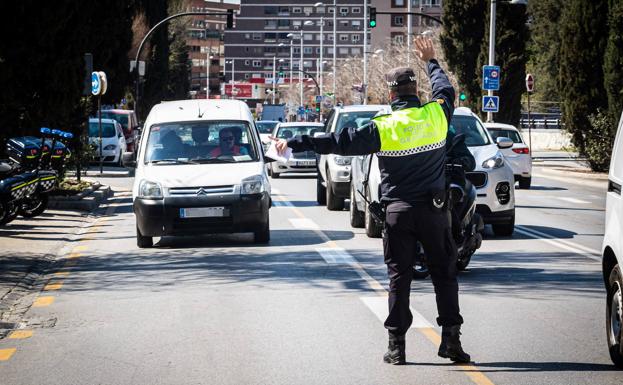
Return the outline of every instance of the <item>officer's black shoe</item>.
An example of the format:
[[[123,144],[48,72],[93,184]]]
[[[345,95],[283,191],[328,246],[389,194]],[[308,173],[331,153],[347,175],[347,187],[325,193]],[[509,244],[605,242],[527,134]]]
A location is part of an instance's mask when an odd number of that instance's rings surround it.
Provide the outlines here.
[[[444,358],[448,358],[454,362],[461,363],[470,363],[470,355],[463,351],[460,340],[460,325],[455,325],[450,327],[442,327],[442,340],[439,348],[438,355]]]
[[[388,363],[394,365],[403,365],[406,363],[405,344],[405,336],[395,336],[391,334],[389,336],[389,342],[388,351],[384,355],[383,359],[385,363]]]

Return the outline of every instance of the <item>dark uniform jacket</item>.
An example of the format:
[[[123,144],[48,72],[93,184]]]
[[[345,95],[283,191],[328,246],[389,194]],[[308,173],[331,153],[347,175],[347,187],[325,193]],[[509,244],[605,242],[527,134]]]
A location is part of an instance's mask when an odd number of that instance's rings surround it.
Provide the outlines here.
[[[442,148],[399,157],[378,156],[381,175],[381,200],[385,203],[400,201],[410,203],[429,201],[433,195],[445,190],[444,168],[446,153],[446,149]],[[380,135],[373,120],[362,128],[344,128],[340,133],[328,133],[319,137],[297,136],[287,141],[289,147],[295,152],[311,150],[321,154],[333,153],[347,156],[371,154],[379,152],[381,148]],[[439,103],[444,111],[448,123],[450,123],[454,108],[455,91],[446,75],[436,60],[432,60],[427,63],[427,69],[432,87],[432,103]],[[406,108],[421,107],[421,102],[417,96],[405,96],[391,102],[391,106],[394,111]]]

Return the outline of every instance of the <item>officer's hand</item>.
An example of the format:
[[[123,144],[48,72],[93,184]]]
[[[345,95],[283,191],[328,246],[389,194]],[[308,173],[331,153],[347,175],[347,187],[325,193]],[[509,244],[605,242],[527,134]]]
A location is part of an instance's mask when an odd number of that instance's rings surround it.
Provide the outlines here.
[[[279,139],[275,137],[270,136],[269,139],[275,142],[275,146],[277,151],[280,156],[284,155],[288,147],[287,142],[285,139]]]
[[[430,60],[435,58],[435,52],[432,40],[430,38],[422,36],[417,36],[415,42],[416,54],[421,61],[427,62]]]

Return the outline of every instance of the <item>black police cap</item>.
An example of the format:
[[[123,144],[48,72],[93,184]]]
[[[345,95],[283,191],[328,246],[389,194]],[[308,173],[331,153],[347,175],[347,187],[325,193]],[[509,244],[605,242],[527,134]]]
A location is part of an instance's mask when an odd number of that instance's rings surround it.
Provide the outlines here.
[[[411,83],[416,83],[416,76],[412,68],[406,67],[398,67],[389,71],[385,76],[386,82],[389,87],[393,88]]]

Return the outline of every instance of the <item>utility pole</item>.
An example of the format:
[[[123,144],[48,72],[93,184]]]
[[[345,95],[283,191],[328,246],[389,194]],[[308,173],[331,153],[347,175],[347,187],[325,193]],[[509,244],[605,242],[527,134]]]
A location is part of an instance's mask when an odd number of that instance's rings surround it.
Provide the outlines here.
[[[300,35],[300,61],[299,70],[303,70],[304,66],[303,65],[303,31],[301,26]],[[302,106],[304,105],[303,96],[304,98],[303,91],[303,73],[299,71],[299,85],[300,101],[300,105]]]
[[[367,0],[364,0],[364,26],[363,30],[364,34],[363,45],[364,45],[363,50],[363,58],[364,62],[363,69],[364,74],[363,75],[363,104],[366,105],[367,103],[367,84],[368,80],[367,67],[367,61],[368,49],[367,38],[368,32],[367,34],[368,26],[368,11]],[[409,5],[412,1],[408,0]]]
[[[273,106],[275,104],[276,78],[276,56],[273,56],[273,65],[272,84],[272,102]]]
[[[336,59],[337,52],[336,45],[337,38],[336,29],[336,19],[337,9],[336,0],[334,0],[333,5],[333,84],[332,88],[333,98],[333,105],[335,105],[336,99],[336,79],[337,75],[336,70],[337,66]],[[363,0],[366,1],[368,0]],[[366,6],[367,8],[367,3]]]
[[[290,42],[290,59],[289,63],[290,71],[289,80],[289,84],[291,85],[293,81],[293,40],[291,37]]]
[[[323,47],[324,35],[323,31],[324,23],[324,17],[321,17],[320,20],[320,64],[319,62],[320,70],[319,80],[320,86],[320,95],[323,95]]]
[[[211,47],[210,45],[210,49],[206,51],[206,99],[209,99],[209,95],[210,91],[209,87],[210,75],[210,57]]]
[[[412,14],[411,16],[412,8],[412,2],[411,0],[407,0],[407,13],[408,11],[407,20],[408,25],[407,28],[407,66],[410,66],[411,48],[412,26]]]
[[[496,32],[495,34],[496,22],[496,0],[491,0],[490,17],[489,43],[489,65],[495,65],[495,38]],[[493,122],[493,112],[487,112],[487,122]],[[493,90],[488,90],[488,96],[493,96]]]

